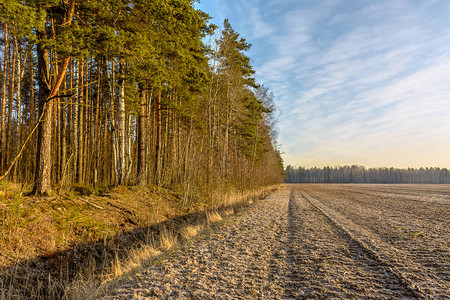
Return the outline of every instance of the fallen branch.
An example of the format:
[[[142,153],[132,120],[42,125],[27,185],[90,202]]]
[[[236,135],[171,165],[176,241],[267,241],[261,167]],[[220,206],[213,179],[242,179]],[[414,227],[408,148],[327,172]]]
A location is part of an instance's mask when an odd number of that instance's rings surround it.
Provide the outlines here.
[[[104,208],[95,204],[92,203],[86,199],[79,197],[81,198],[77,198],[79,199],[96,208],[99,209],[103,210]]]

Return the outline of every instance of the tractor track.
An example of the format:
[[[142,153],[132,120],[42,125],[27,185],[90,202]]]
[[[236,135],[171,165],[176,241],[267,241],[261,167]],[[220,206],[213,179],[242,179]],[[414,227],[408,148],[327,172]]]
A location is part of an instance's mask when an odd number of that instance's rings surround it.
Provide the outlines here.
[[[445,264],[449,262],[444,258],[443,275],[434,269],[424,269],[419,260],[383,240],[386,230],[376,231],[383,219],[369,220],[373,223],[361,223],[345,210],[351,202],[340,194],[336,203],[328,202],[320,197],[312,197],[307,193],[317,188],[310,185],[307,189],[294,185],[286,185],[274,194],[254,204],[238,214],[228,217],[222,224],[211,229],[201,238],[181,246],[162,261],[124,280],[102,299],[448,299],[448,284],[445,280]],[[364,212],[360,207],[356,211]]]
[[[374,253],[413,289],[427,298],[438,299],[450,299],[450,250],[448,246],[450,241],[449,218],[449,199],[447,195],[448,186],[426,187],[431,189],[429,194],[422,187],[413,185],[408,187],[413,196],[396,196],[380,198],[378,194],[357,196],[354,192],[341,192],[346,186],[302,186],[301,192],[328,215],[336,223],[353,235],[356,240]],[[423,193],[421,197],[425,199],[433,195],[433,201],[424,205],[413,200],[419,192]],[[388,192],[396,190],[398,186],[382,186],[378,189]],[[349,186],[354,190],[364,190],[365,187]]]
[[[359,227],[348,220],[337,212],[329,208],[322,204],[317,200],[308,195],[304,192],[300,192],[301,196],[306,199],[309,203],[322,213],[328,220],[343,231],[348,236],[349,242],[351,241],[359,245],[362,251],[372,259],[380,263],[383,268],[394,276],[398,278],[399,282],[406,288],[410,290],[412,295],[416,297],[425,299],[431,296],[429,293],[424,292],[424,289],[431,291],[428,287],[430,285],[436,285],[430,277],[426,277],[427,282],[422,282],[422,284],[416,282],[400,269],[405,268],[405,264],[414,265],[414,262],[402,260],[403,264],[399,265],[396,261],[399,259],[392,259],[377,246],[375,244],[387,246],[381,240],[371,233],[362,228]]]
[[[352,299],[371,298],[383,298],[419,299],[428,298],[425,294],[414,288],[379,257],[378,253],[367,247],[347,228],[330,215],[325,208],[295,189],[291,191],[289,208],[288,223],[290,236],[288,246],[288,259],[291,271],[285,293],[285,298],[309,299],[314,298],[348,298]]]

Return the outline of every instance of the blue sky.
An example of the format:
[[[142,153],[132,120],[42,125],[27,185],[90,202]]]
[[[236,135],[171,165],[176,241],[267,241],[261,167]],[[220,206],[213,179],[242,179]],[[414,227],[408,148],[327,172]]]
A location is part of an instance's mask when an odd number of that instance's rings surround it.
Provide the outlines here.
[[[220,26],[227,17],[238,33],[253,45],[249,54],[256,72],[256,79],[274,92],[278,114],[279,141],[285,163],[297,166],[317,167],[351,164],[358,164],[370,167],[450,167],[450,0],[435,1],[391,0],[386,1],[324,0],[204,0],[196,6],[214,17],[212,22]]]

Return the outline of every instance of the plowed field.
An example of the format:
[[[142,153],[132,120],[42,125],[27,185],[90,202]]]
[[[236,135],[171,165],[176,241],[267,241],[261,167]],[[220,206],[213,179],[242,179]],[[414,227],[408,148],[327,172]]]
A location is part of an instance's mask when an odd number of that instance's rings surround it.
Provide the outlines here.
[[[182,246],[165,260],[141,272],[123,283],[104,299],[161,299],[306,299],[317,298],[352,299],[373,298],[390,299],[448,299],[450,294],[450,185],[336,185],[302,184],[284,186],[274,194],[231,217],[212,229],[200,239]]]

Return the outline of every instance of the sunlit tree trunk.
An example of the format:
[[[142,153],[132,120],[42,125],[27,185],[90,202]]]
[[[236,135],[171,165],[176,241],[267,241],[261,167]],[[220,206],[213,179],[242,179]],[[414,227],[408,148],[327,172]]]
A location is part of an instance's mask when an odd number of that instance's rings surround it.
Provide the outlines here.
[[[140,113],[138,117],[137,126],[137,141],[138,145],[137,162],[137,172],[138,182],[140,185],[144,185],[147,183],[146,162],[147,134],[147,106],[148,108],[147,101],[147,95],[148,91],[145,88],[141,87],[140,108]]]
[[[121,78],[119,80],[119,135],[120,153],[119,158],[120,156],[120,184],[125,184],[125,182],[127,171],[126,152],[126,148],[127,143],[126,136],[126,127],[125,104],[125,67],[123,63],[120,63],[120,70],[119,70]]]
[[[8,24],[4,23],[4,38],[5,42],[4,51],[3,76],[2,93],[1,121],[1,131],[0,162],[0,169],[3,173],[6,167],[6,147],[7,149],[6,140],[6,120],[7,120],[6,116],[7,94],[7,83],[9,52],[9,41]]]
[[[22,80],[24,73],[24,69],[22,65],[22,51],[19,51],[19,45],[16,37],[14,40],[16,52],[16,57],[18,58],[17,65],[17,93],[16,91],[17,99],[17,124],[14,135],[17,139],[17,147],[14,148],[13,156],[16,157],[18,147],[20,147],[22,143],[22,132],[23,128],[22,123],[22,113],[23,115],[22,108]],[[23,178],[19,178],[21,169],[20,160],[15,169],[15,176],[16,180],[23,180]]]
[[[83,168],[84,154],[83,156],[84,138],[85,134],[84,130],[84,125],[85,121],[84,116],[84,109],[85,111],[84,102],[84,61],[82,57],[79,61],[78,66],[79,69],[78,74],[79,78],[78,79],[78,104],[79,102],[78,111],[78,126],[77,124],[78,132],[78,144],[77,151],[78,155],[77,174],[76,179],[77,177],[77,182],[83,182]]]
[[[155,184],[159,184],[160,180],[161,168],[161,137],[162,131],[161,110],[161,91],[159,91],[159,93],[156,99],[155,111],[156,121],[155,123],[156,127],[155,131],[156,136],[155,145],[155,158],[154,165],[155,177],[154,175]]]
[[[32,194],[48,194],[51,190],[51,125],[53,104],[53,100],[49,99],[51,88],[49,69],[49,62],[48,51],[44,45],[40,44],[37,49],[39,86],[39,99],[38,110],[39,122],[37,142],[36,168],[34,184]],[[39,33],[41,39],[45,39],[46,33]]]
[[[74,83],[77,86],[76,91],[77,91],[73,107],[74,108],[73,123],[73,145],[74,143],[73,150],[74,152],[73,163],[74,181],[77,182],[79,181],[79,175],[78,177],[79,171],[79,107],[78,103],[80,103],[80,96],[81,98],[79,86],[80,82],[80,62],[81,61],[77,60],[73,71],[76,75]]]
[[[31,83],[29,89],[29,101],[28,106],[29,116],[28,129],[30,130],[35,126],[36,119],[35,121],[36,109],[35,97],[34,84],[35,71],[34,64],[34,56],[32,51],[30,51],[29,56],[29,65],[30,79]],[[26,170],[26,176],[27,174],[26,180],[29,181],[33,180],[34,176],[35,166],[35,161],[31,159],[27,160],[23,159],[27,167]],[[35,157],[36,150],[34,142],[33,144],[29,144],[29,148],[27,154],[29,154],[28,157]]]
[[[115,116],[115,62],[113,59],[112,64],[111,91],[111,95],[110,99],[111,103],[111,135],[112,143],[113,161],[112,159],[113,167],[113,172],[114,184],[120,184],[119,180],[120,172],[119,157],[117,133]]]
[[[13,154],[13,150],[15,147],[15,141],[13,135],[13,125],[14,127],[12,115],[14,98],[15,92],[16,68],[16,50],[13,43],[12,51],[13,55],[12,56],[9,92],[8,111],[7,132],[5,150],[5,167],[10,163],[11,158]]]
[[[70,61],[70,56],[65,55],[61,61],[61,67],[54,83],[51,82],[51,76],[49,73],[49,60],[47,48],[42,42],[48,38],[46,32],[38,32],[38,36],[41,41],[38,45],[37,50],[39,74],[39,122],[41,122],[38,129],[37,144],[36,170],[32,194],[48,194],[51,190],[51,173],[52,157],[51,153],[52,131],[51,125],[53,114],[53,98],[58,92],[63,80]],[[64,26],[70,26],[72,22],[75,5],[75,0],[70,0],[68,9],[63,19]]]
[[[101,75],[102,67],[103,62],[101,58],[97,62],[97,93],[96,102],[95,125],[95,140],[93,148],[95,148],[94,174],[93,178],[93,182],[95,186],[98,184],[98,171],[100,163],[101,151],[101,133],[102,133],[100,125],[100,96],[102,89],[102,79]]]

